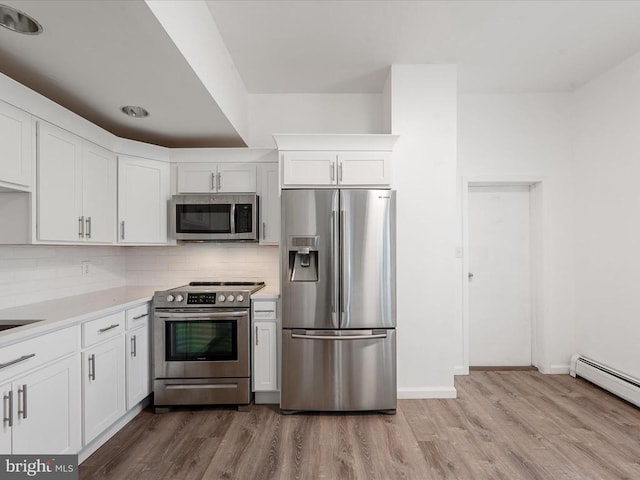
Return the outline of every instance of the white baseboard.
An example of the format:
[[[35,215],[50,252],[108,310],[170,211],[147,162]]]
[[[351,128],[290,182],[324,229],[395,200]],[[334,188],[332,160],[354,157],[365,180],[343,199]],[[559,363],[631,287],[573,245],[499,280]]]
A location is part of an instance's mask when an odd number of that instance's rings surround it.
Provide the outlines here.
[[[469,375],[469,367],[459,366],[455,366],[454,369],[454,375]]]
[[[141,401],[142,402],[135,406],[108,429],[81,450],[78,454],[78,462],[79,464],[83,462],[99,448],[118,432],[147,406],[150,402],[150,396]]]
[[[448,387],[443,386],[439,387],[401,387],[397,389],[397,399],[426,399],[449,398],[457,398],[457,392],[455,387]]]
[[[552,365],[542,367],[538,367],[539,371],[544,374],[570,374],[570,364],[554,364]]]

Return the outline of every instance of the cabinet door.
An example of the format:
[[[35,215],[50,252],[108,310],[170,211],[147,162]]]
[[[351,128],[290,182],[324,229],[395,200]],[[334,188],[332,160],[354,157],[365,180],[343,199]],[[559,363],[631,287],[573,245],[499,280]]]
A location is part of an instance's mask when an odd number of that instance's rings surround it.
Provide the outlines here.
[[[0,101],[0,182],[5,182],[25,187],[31,186],[32,182],[31,174],[33,161],[31,143],[32,127],[30,115],[25,112],[6,103]]]
[[[284,152],[282,156],[283,180],[283,186],[328,186],[337,184],[336,167],[336,154],[331,152]]]
[[[277,380],[277,322],[264,322],[254,322],[253,361],[253,389],[255,392],[262,391],[275,391],[278,389]]]
[[[99,146],[85,142],[82,151],[82,173],[83,186],[82,191],[83,213],[85,224],[85,240],[91,242],[112,243],[115,239],[116,182],[116,159],[115,155]]]
[[[52,241],[82,241],[82,225],[80,221],[82,215],[81,142],[80,138],[54,126],[39,121],[38,126],[38,147],[37,170],[38,181],[37,200],[37,236],[39,240]]]
[[[0,454],[5,455],[11,454],[12,448],[12,428],[10,425],[10,419],[12,419],[13,411],[12,407],[14,402],[13,397],[12,387],[11,383],[0,385],[0,395],[2,399],[2,423],[0,427]]]
[[[277,245],[280,240],[280,221],[281,217],[280,206],[280,194],[278,174],[278,164],[272,163],[267,163],[259,165],[261,182],[260,195],[260,244],[273,245]]]
[[[227,164],[218,164],[217,170],[218,174],[218,193],[243,193],[245,192],[255,193],[257,184],[256,179],[256,164],[239,164],[229,163]]]
[[[179,164],[177,168],[178,185],[177,189],[178,193],[184,194],[193,193],[208,193],[215,192],[217,188],[216,164],[200,163],[186,163],[184,164]]]
[[[119,231],[118,238],[120,243],[167,243],[167,202],[169,198],[169,164],[161,161],[129,157],[120,157],[118,163],[118,209]]]
[[[126,334],[125,349],[126,347],[126,369],[127,391],[127,401],[126,408],[129,410],[147,396],[150,392],[150,363],[149,340],[149,329],[146,324],[143,326],[135,329]]]
[[[340,185],[346,185],[389,186],[391,182],[390,162],[391,152],[380,151],[382,152],[347,152],[338,154],[338,181]]]
[[[84,352],[82,360],[83,379],[84,421],[84,444],[85,446],[122,416],[125,412],[125,372],[123,336],[118,336]]]
[[[13,382],[14,401],[13,454],[75,454],[81,449],[81,393],[79,375],[79,354],[46,366]]]

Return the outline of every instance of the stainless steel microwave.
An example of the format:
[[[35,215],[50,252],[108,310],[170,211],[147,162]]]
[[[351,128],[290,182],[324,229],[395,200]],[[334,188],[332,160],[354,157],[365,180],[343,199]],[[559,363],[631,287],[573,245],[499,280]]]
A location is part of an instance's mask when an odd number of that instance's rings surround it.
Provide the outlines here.
[[[258,196],[254,194],[193,194],[189,195],[174,195],[170,202],[169,217],[170,230],[175,240],[188,241],[257,241],[259,237],[258,232]]]

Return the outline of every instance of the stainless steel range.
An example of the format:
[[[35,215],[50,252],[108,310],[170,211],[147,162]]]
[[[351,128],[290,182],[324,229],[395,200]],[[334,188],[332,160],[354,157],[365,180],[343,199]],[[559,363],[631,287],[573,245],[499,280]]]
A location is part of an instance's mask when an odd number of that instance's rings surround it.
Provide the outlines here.
[[[251,402],[250,373],[250,295],[264,287],[264,282],[193,282],[188,285],[155,293],[153,301],[154,374],[154,406],[161,407],[180,405],[228,404],[247,404]]]

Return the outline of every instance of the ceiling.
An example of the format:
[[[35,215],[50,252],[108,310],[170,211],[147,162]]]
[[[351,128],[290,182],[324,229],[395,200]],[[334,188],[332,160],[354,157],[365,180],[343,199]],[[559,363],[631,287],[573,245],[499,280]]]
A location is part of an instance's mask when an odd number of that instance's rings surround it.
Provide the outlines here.
[[[453,63],[459,65],[459,85],[462,92],[569,92],[640,50],[640,1],[226,1],[205,1],[248,93],[380,93],[391,63]],[[119,136],[169,146],[242,146],[246,144],[143,0],[48,0],[0,0],[36,17],[45,28],[41,36],[23,36],[0,28],[0,71]],[[118,109],[125,104],[142,105],[152,113],[146,120],[125,117]]]

